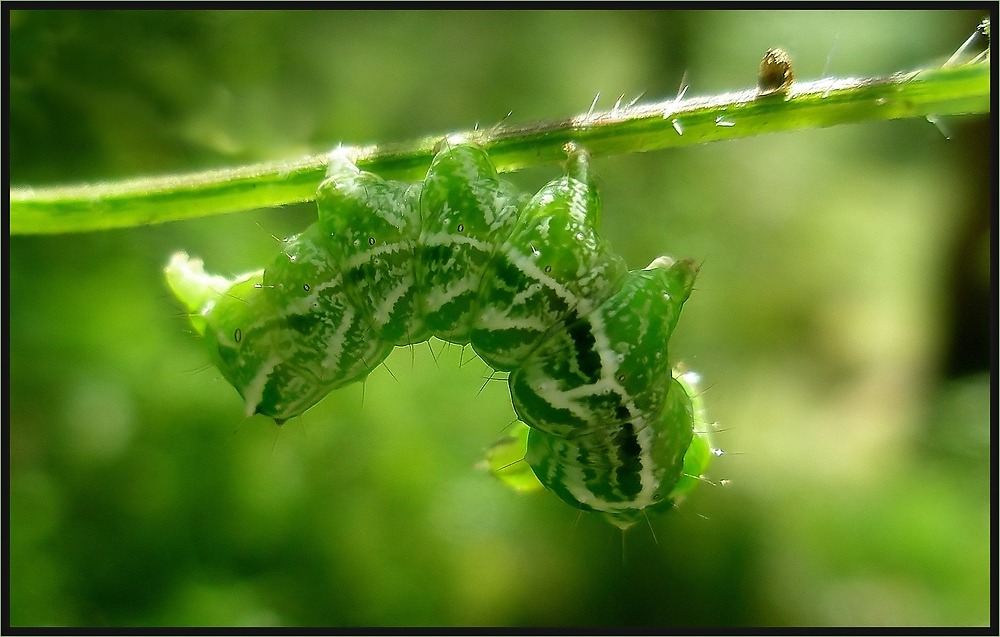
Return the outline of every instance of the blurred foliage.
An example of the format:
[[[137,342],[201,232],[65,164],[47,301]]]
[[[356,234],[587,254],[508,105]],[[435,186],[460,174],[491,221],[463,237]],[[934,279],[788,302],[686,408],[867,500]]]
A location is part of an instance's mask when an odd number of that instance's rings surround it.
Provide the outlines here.
[[[399,350],[366,383],[336,392],[315,409],[279,429],[263,418],[242,419],[240,399],[212,368],[164,286],[161,269],[177,248],[203,257],[214,272],[256,269],[315,214],[309,204],[123,231],[9,239],[9,599],[12,625],[969,625],[989,623],[991,567],[990,361],[990,222],[995,153],[987,116],[944,121],[952,140],[921,119],[803,132],[597,161],[606,235],[635,268],[664,253],[704,260],[700,280],[679,324],[673,357],[704,376],[707,410],[722,430],[715,440],[730,453],[713,464],[710,479],[679,509],[625,535],[595,517],[581,516],[548,493],[516,494],[475,467],[513,416],[507,391],[469,351],[439,343]],[[674,95],[686,71],[691,96],[753,87],[760,56],[772,46],[791,52],[797,78],[878,75],[944,62],[984,16],[979,12],[293,12],[17,11],[10,14],[8,142],[11,185],[37,185],[120,178],[294,157],[345,143],[391,142],[478,125],[570,116],[640,94],[656,100]],[[553,168],[516,174],[525,188],[536,188],[559,171]]]

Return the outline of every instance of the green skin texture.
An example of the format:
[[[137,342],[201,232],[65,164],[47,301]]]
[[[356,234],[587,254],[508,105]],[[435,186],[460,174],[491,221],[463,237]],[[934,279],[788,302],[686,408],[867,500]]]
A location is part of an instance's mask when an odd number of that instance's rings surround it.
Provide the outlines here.
[[[396,183],[359,170],[344,152],[333,152],[329,171],[317,194],[319,221],[286,242],[283,251],[263,270],[229,280],[205,273],[200,261],[177,253],[166,270],[169,286],[192,313],[192,325],[203,335],[214,363],[246,400],[248,414],[264,414],[281,423],[304,412],[334,389],[364,379],[396,347],[421,342],[431,336],[472,347],[492,368],[507,372],[515,413],[531,428],[525,458],[540,482],[575,507],[603,513],[611,522],[625,529],[648,512],[670,507],[693,436],[692,398],[672,376],[666,346],[698,272],[692,262],[659,257],[643,270],[630,271],[597,232],[601,202],[589,176],[586,152],[571,149],[565,175],[550,182],[529,200],[500,178],[486,153],[476,145],[448,144],[436,155],[422,184]]]
[[[676,507],[701,483],[712,458],[719,453],[712,446],[711,433],[713,428],[706,418],[697,374],[676,369],[660,421],[643,435],[656,435],[657,439],[643,447],[650,462],[638,462],[627,453],[613,455],[617,449],[627,451],[626,447],[586,437],[560,439],[531,428],[521,421],[514,422],[506,435],[491,446],[486,455],[486,466],[492,474],[512,489],[521,492],[533,492],[546,487],[569,504],[582,510],[596,512],[619,528],[626,529],[650,515]],[[654,489],[641,492],[635,489],[635,473],[641,474],[642,465],[651,467],[655,474],[647,483]],[[676,454],[686,447],[680,467]],[[623,435],[619,430],[612,429],[605,436]],[[622,501],[632,503],[632,508],[621,506]],[[569,478],[564,474],[575,471],[577,476]],[[618,506],[608,506],[608,500],[617,502]],[[580,491],[580,483],[588,488]]]

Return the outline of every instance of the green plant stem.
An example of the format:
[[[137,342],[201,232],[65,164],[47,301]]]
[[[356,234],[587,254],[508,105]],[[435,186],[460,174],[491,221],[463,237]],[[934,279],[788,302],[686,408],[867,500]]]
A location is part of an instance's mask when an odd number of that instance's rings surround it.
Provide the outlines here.
[[[787,93],[760,95],[756,89],[713,96],[622,107],[603,112],[592,112],[563,121],[501,126],[457,134],[484,145],[500,171],[513,171],[526,167],[565,160],[564,144],[571,141],[583,145],[594,157],[639,152],[780,132],[890,119],[990,112],[990,63],[985,62],[896,74],[885,78],[859,79],[831,79],[794,83]],[[139,226],[312,200],[327,167],[328,155],[318,154],[295,160],[117,182],[46,188],[19,187],[10,189],[10,234],[62,233]],[[434,136],[406,143],[358,148],[357,164],[390,179],[420,180],[443,136]]]

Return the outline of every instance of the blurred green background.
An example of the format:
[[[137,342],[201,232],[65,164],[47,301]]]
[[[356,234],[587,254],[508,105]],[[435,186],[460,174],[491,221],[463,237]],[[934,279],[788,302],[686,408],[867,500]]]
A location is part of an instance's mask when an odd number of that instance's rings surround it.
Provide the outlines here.
[[[505,383],[484,383],[488,368],[457,347],[399,349],[364,383],[336,392],[313,410],[278,429],[265,418],[243,419],[240,399],[212,367],[164,285],[161,271],[173,251],[184,248],[224,274],[258,268],[280,249],[275,239],[303,229],[316,214],[308,204],[128,230],[46,237],[11,237],[9,244],[10,344],[10,621],[15,625],[984,625],[990,621],[990,355],[995,356],[995,308],[989,301],[993,159],[988,115],[944,120],[950,140],[924,119],[880,122],[595,160],[607,236],[634,268],[663,253],[703,260],[699,283],[680,321],[672,357],[703,374],[709,416],[719,423],[716,445],[727,451],[684,507],[625,534],[544,494],[517,495],[476,467],[486,449],[513,417]],[[636,97],[672,99],[686,71],[690,97],[752,87],[762,52],[777,45],[791,52],[797,78],[880,75],[943,63],[984,17],[983,12],[18,12],[10,14],[10,183],[40,185],[133,177],[296,157],[337,145],[389,142],[495,124],[567,117]],[[532,190],[560,172],[552,165],[512,177]]]

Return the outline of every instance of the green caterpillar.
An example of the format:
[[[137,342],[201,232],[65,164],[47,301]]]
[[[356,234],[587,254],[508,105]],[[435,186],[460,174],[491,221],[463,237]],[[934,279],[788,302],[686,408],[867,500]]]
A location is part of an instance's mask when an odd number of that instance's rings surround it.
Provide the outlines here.
[[[630,271],[598,233],[600,201],[589,174],[587,153],[570,145],[566,172],[529,199],[499,177],[486,151],[472,144],[454,143],[437,152],[422,184],[389,181],[358,169],[345,151],[334,152],[327,177],[317,192],[318,222],[287,241],[283,251],[265,269],[231,279],[206,274],[200,261],[178,252],[165,271],[170,287],[191,312],[193,325],[204,337],[215,365],[245,399],[248,414],[264,414],[281,423],[304,412],[338,387],[363,379],[397,346],[421,342],[431,336],[472,347],[494,370],[506,371],[515,413],[529,427],[524,458],[541,483],[573,506],[602,513],[616,525],[627,528],[647,512],[673,506],[685,475],[699,476],[707,461],[701,434],[696,435],[694,391],[672,375],[666,347],[698,271],[692,262],[660,257],[644,269]]]

